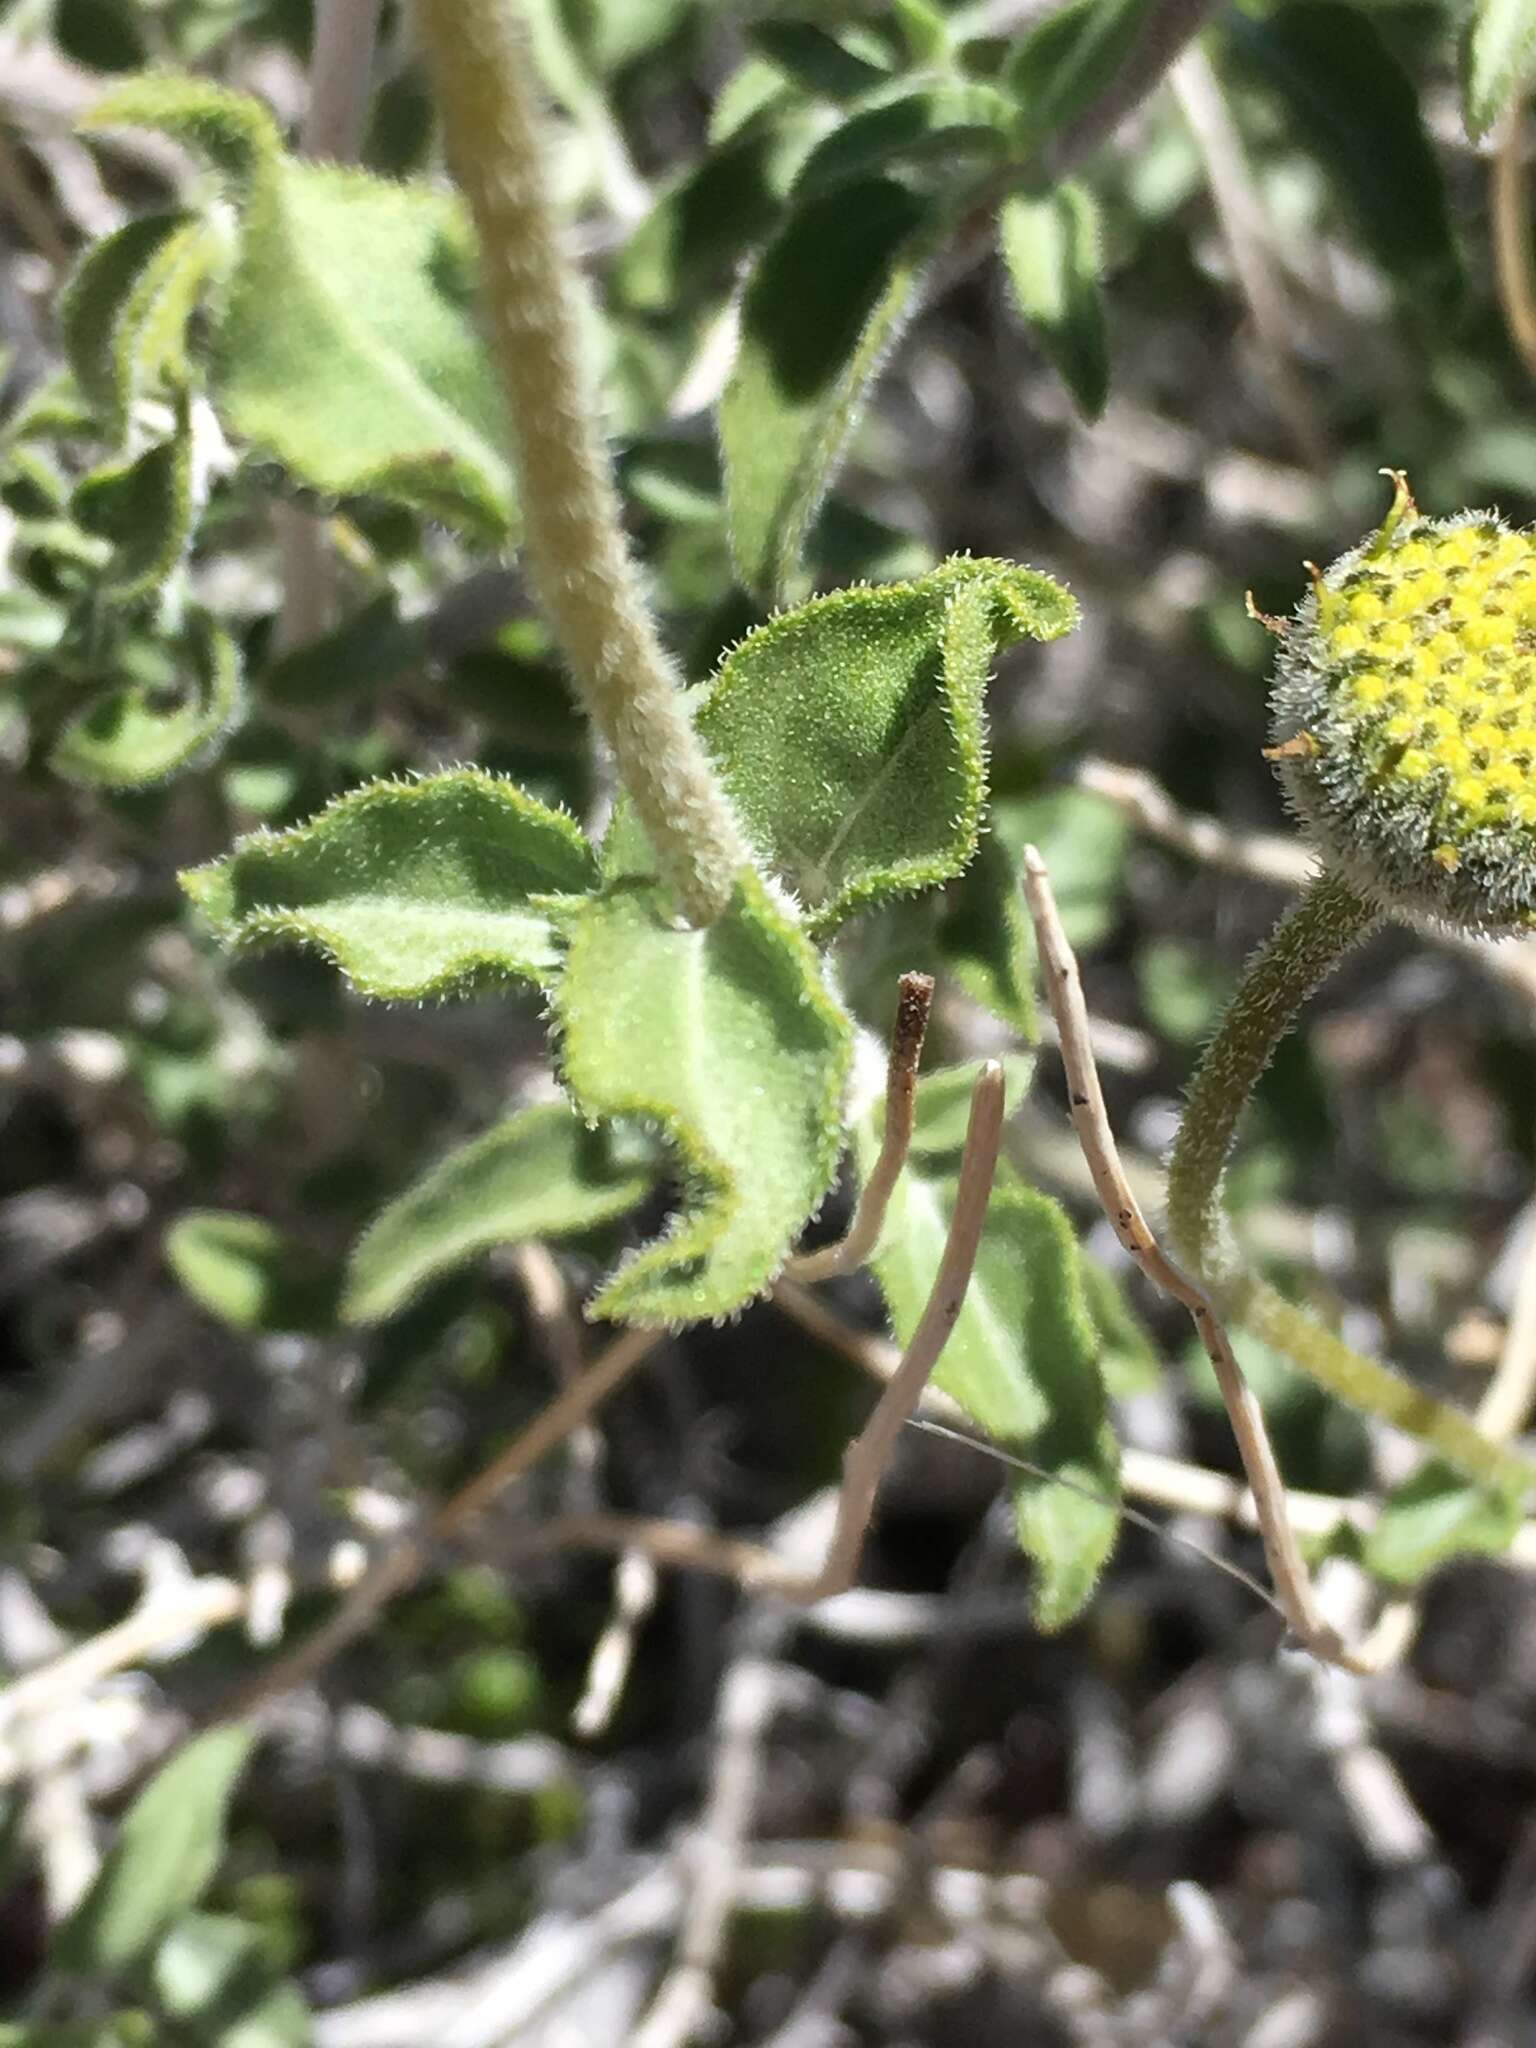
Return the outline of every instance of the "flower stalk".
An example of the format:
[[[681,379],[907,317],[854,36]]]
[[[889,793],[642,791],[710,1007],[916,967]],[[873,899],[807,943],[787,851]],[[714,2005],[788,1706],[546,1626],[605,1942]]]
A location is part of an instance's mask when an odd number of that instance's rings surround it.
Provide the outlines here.
[[[547,154],[526,29],[511,0],[418,0],[417,13],[451,168],[468,202],[480,242],[482,293],[490,343],[509,401],[512,440],[532,583],[592,718],[608,744],[662,869],[691,922],[707,925],[723,912],[750,857],[720,783],[693,728],[671,664],[659,638],[625,537],[610,457],[598,424],[597,394],[581,336],[581,283],[564,249],[546,173]]]

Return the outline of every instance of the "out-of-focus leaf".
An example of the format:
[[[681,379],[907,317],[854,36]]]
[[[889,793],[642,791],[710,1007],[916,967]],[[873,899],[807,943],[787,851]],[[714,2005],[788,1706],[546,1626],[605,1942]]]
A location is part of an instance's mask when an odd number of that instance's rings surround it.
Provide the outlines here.
[[[889,84],[890,74],[888,68],[852,47],[809,19],[778,17],[754,24],[748,31],[749,41],[772,63],[805,91],[842,103]]]
[[[214,346],[216,400],[231,429],[282,464],[301,483],[329,495],[371,494],[410,503],[489,538],[505,537],[513,515],[501,395],[474,326],[471,238],[455,203],[432,187],[389,183],[358,171],[298,161],[282,152],[275,126],[258,103],[199,78],[144,78],[111,93],[92,115],[93,123],[161,128],[197,150],[228,178],[239,209],[238,252],[221,300]]]
[[[58,1969],[80,1976],[110,1977],[138,1963],[181,1915],[195,1906],[216,1871],[224,1851],[226,1814],[232,1790],[247,1760],[254,1737],[249,1727],[217,1727],[186,1744],[134,1800],[94,1881],[56,1935],[52,1960]]]
[[[1025,133],[1036,148],[1069,124],[1104,92],[1137,39],[1147,12],[1146,0],[1071,0],[1021,36],[1011,52],[1004,76],[1018,100]]]
[[[141,216],[91,246],[60,297],[59,316],[65,352],[81,390],[97,413],[105,437],[116,446],[126,437],[133,401],[153,394],[163,379],[180,388],[189,378],[185,331],[193,311],[220,259],[220,238],[208,220],[184,211]]]
[[[960,557],[913,583],[843,590],[818,598],[754,631],[726,658],[698,721],[749,835],[766,862],[788,882],[820,931],[858,907],[947,879],[962,870],[974,850],[985,797],[982,697],[995,651],[1024,638],[1051,640],[1072,628],[1077,610],[1068,593],[1042,575],[1011,563]]]
[[[1424,126],[1417,89],[1367,14],[1341,0],[1293,0],[1258,20],[1233,10],[1223,20],[1232,44],[1283,97],[1295,130],[1322,163],[1370,252],[1388,275],[1409,287],[1441,297],[1454,290],[1460,271],[1441,172]]]
[[[1517,94],[1525,89],[1536,72],[1536,0],[1478,0],[1463,30],[1462,59],[1463,105],[1468,135],[1478,142],[1494,128]]]
[[[1118,1449],[1112,1432],[1076,1238],[1059,1204],[1024,1185],[1004,1166],[993,1195],[970,1289],[933,1378],[1001,1444],[1072,1485],[1025,1477],[1016,1487],[1020,1544],[1037,1565],[1032,1604],[1041,1628],[1060,1628],[1081,1612],[1115,1543],[1119,1525]],[[895,1191],[874,1265],[899,1342],[907,1342],[921,1314],[938,1267],[953,1201],[953,1171],[933,1175],[910,1160]],[[871,1124],[861,1133],[861,1151],[867,1164],[877,1140]]]
[[[237,1918],[193,1912],[173,1926],[155,1954],[152,1973],[155,1993],[166,2014],[212,2048],[305,2048],[311,2037],[309,2013],[297,1987],[278,1978],[260,1931]]]
[[[190,408],[183,398],[178,404],[175,428],[170,437],[155,443],[127,463],[95,471],[81,482],[72,499],[74,515],[86,531],[113,542],[114,554],[101,579],[102,596],[124,606],[149,596],[167,581],[183,559],[190,544],[196,509],[193,494],[193,446]]]
[[[113,789],[145,788],[211,757],[243,712],[245,700],[238,649],[228,634],[205,614],[194,614],[181,644],[181,676],[164,688],[135,682],[105,695],[67,724],[49,754],[51,768],[71,780]]]
[[[1462,1474],[1440,1460],[1431,1460],[1386,1498],[1378,1521],[1363,1541],[1363,1557],[1368,1568],[1389,1582],[1412,1585],[1452,1557],[1471,1554],[1502,1555],[1508,1548],[1523,1517],[1519,1499],[1469,1482]]]
[[[1087,1304],[1100,1345],[1100,1367],[1108,1393],[1121,1400],[1156,1388],[1162,1377],[1162,1363],[1156,1346],[1128,1304],[1118,1279],[1086,1252],[1081,1257],[1081,1271]]]
[[[972,1061],[923,1073],[919,1084],[911,1150],[916,1157],[930,1162],[931,1171],[938,1172],[938,1161],[954,1166],[963,1147],[973,1089],[982,1062]],[[1033,1054],[1005,1054],[1003,1059],[1006,1113],[1011,1114],[1020,1104],[1032,1080],[1036,1062]]]
[[[1209,1035],[1231,990],[1231,975],[1214,968],[1208,957],[1184,942],[1173,938],[1154,938],[1144,945],[1137,965],[1142,997],[1148,1017],[1160,1033],[1177,1044],[1198,1045]]]
[[[953,80],[931,84],[856,110],[808,153],[795,184],[793,198],[800,204],[851,181],[907,163],[942,158],[949,165],[969,159],[982,165],[1000,163],[1009,153],[1014,110],[1006,95],[989,86]]]
[[[56,2023],[0,2024],[0,2048],[156,2048],[157,2038],[155,2023],[147,2014],[139,2012],[121,2012],[105,2020]]]
[[[185,1290],[207,1311],[236,1329],[272,1332],[313,1330],[327,1328],[334,1318],[337,1284],[334,1269],[259,1216],[211,1211],[191,1211],[179,1217],[166,1233],[164,1248],[167,1263]]]
[[[685,1183],[685,1202],[669,1233],[638,1251],[599,1291],[588,1313],[651,1325],[726,1315],[770,1284],[793,1241],[825,1195],[842,1148],[841,1105],[851,1048],[850,1022],[826,988],[819,959],[803,932],[749,872],[725,915],[705,929],[680,929],[664,892],[647,875],[617,876],[572,920],[569,954],[555,994],[565,1077],[580,1111],[592,1119],[637,1119],[658,1129],[678,1155]]]
[[[963,876],[950,887],[936,936],[943,964],[969,996],[1015,1030],[1028,1043],[1035,1039],[1038,1027],[1033,980],[1035,957],[1032,930],[1023,906],[1015,864],[1001,841],[983,832],[974,857]]]
[[[1100,248],[1098,209],[1090,194],[1081,186],[1067,183],[1040,197],[1015,195],[1005,202],[1000,215],[1000,247],[1019,308],[1082,413],[1089,419],[1098,419],[1107,400],[1109,375],[1108,350],[1099,284]]]
[[[673,315],[704,293],[728,283],[732,266],[771,231],[783,207],[772,176],[779,141],[773,132],[759,124],[709,150],[660,196],[616,257],[612,283],[621,303],[643,312]]]
[[[286,941],[317,946],[364,994],[392,998],[441,995],[514,979],[550,980],[559,965],[549,901],[591,888],[597,872],[593,852],[573,820],[538,803],[511,784],[468,769],[403,783],[375,783],[341,798],[306,824],[277,835],[261,830],[240,840],[230,855],[182,875],[183,886],[222,940],[241,946]]]
[[[1048,864],[1067,936],[1074,946],[1088,948],[1102,940],[1118,913],[1120,883],[1131,831],[1122,813],[1106,800],[1083,790],[1052,789],[1030,797],[1000,797],[992,806],[988,822],[1017,868],[1026,844],[1036,844]]]
[[[871,177],[848,182],[796,208],[759,260],[743,297],[740,351],[718,413],[727,473],[727,509],[732,551],[744,584],[764,598],[781,597],[796,567],[805,532],[834,475],[868,390],[911,308],[935,219],[932,206],[893,180]]]
[[[637,1149],[616,1146],[610,1130],[586,1128],[565,1104],[555,1103],[525,1108],[441,1161],[375,1219],[353,1252],[343,1304],[344,1319],[355,1324],[376,1321],[395,1312],[430,1280],[498,1244],[565,1237],[587,1231],[632,1209],[655,1183],[659,1162],[643,1160]]]

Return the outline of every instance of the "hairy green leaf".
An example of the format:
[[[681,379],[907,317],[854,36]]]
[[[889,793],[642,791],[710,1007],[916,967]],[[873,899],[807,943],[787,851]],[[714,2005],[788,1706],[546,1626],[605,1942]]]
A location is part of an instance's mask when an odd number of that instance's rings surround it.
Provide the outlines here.
[[[1000,247],[1018,306],[1078,407],[1089,420],[1099,418],[1108,395],[1109,360],[1099,287],[1100,243],[1098,208],[1091,195],[1080,185],[1065,184],[1038,198],[1018,194],[1005,201],[1000,218]]]
[[[233,431],[276,460],[302,484],[329,495],[370,494],[401,500],[488,538],[504,538],[513,517],[501,395],[474,326],[471,237],[453,200],[429,187],[394,184],[351,169],[296,161],[281,150],[275,126],[258,103],[199,78],[142,80],[108,96],[93,121],[157,127],[189,143],[229,178],[239,209],[238,252],[220,298],[214,347],[216,400]]]
[[[1296,131],[1324,166],[1367,247],[1385,272],[1409,288],[1441,297],[1455,288],[1460,271],[1443,180],[1424,123],[1416,87],[1367,14],[1341,0],[1293,0],[1258,20],[1233,11],[1223,19],[1232,43],[1283,98]]]
[[[752,873],[746,873],[727,914],[706,929],[679,928],[664,892],[645,876],[619,876],[575,915],[566,967],[555,992],[565,1076],[578,1107],[590,1118],[635,1118],[657,1127],[678,1155],[685,1180],[684,1206],[667,1235],[645,1247],[607,1282],[589,1308],[592,1314],[651,1325],[727,1315],[761,1292],[775,1276],[792,1242],[827,1192],[841,1149],[841,1100],[852,1047],[849,1020],[827,991],[818,957],[801,930]]]
[[[108,601],[127,605],[152,595],[176,570],[190,546],[196,511],[193,489],[193,446],[190,408],[184,394],[178,403],[174,432],[126,463],[98,469],[81,481],[71,502],[75,516],[84,530],[113,543],[114,553],[101,578],[101,593]]]
[[[1013,563],[960,557],[915,582],[844,590],[814,600],[754,631],[726,658],[698,720],[745,827],[761,855],[811,912],[814,928],[825,931],[856,908],[948,879],[963,869],[974,850],[986,796],[982,700],[994,653],[1022,638],[1055,639],[1076,622],[1071,596],[1047,578]]]
[[[60,298],[59,316],[66,355],[80,387],[97,414],[105,436],[116,446],[126,438],[132,404],[167,383],[181,388],[189,377],[185,332],[196,305],[221,257],[221,238],[207,220],[185,211],[145,215],[102,239],[88,250]]]
[[[162,685],[135,681],[100,698],[65,726],[49,754],[50,767],[69,779],[108,788],[145,788],[211,757],[243,713],[245,701],[239,653],[231,637],[206,614],[194,613],[180,644],[178,668]]]
[[[285,941],[314,946],[327,955],[362,993],[391,999],[440,995],[519,978],[543,983],[557,971],[558,951],[550,914],[552,900],[593,886],[596,861],[574,820],[535,801],[510,783],[467,768],[402,783],[374,782],[337,800],[310,822],[277,835],[263,830],[242,838],[228,856],[183,874],[181,883],[221,939],[240,946]]]
[[[155,1995],[168,2017],[190,2028],[195,2039],[217,2044],[217,2048],[305,2048],[310,2039],[309,2011],[296,1987],[277,1978],[267,1944],[260,1930],[234,1917],[192,1912],[174,1925],[155,1954],[152,1973]]]
[[[1157,1348],[1127,1301],[1119,1279],[1085,1251],[1080,1262],[1086,1300],[1100,1346],[1100,1367],[1108,1393],[1119,1400],[1154,1390],[1161,1381],[1162,1363]]]
[[[1463,104],[1468,135],[1479,142],[1494,128],[1517,94],[1525,90],[1536,71],[1536,0],[1478,0],[1463,30],[1462,59]]]
[[[910,1150],[934,1176],[956,1165],[965,1137],[972,1093],[982,1062],[975,1060],[924,1072],[918,1091]],[[1004,1069],[1006,1114],[1013,1114],[1027,1093],[1035,1070],[1034,1054],[1005,1054],[1001,1062]]]
[[[395,1312],[426,1284],[495,1245],[577,1235],[623,1214],[643,1198],[657,1178],[657,1163],[616,1145],[609,1128],[588,1129],[563,1102],[526,1107],[442,1160],[376,1218],[353,1251],[343,1303],[343,1319],[355,1323],[375,1322]]]
[[[1020,1542],[1037,1567],[1032,1605],[1041,1628],[1060,1628],[1081,1612],[1116,1541],[1119,1523],[1118,1447],[1110,1424],[1096,1335],[1083,1285],[1080,1253],[1070,1224],[1057,1203],[1024,1185],[1004,1166],[994,1190],[971,1287],[933,1378],[1000,1443],[1064,1483],[1025,1477],[1015,1491]],[[938,1266],[953,1204],[953,1175],[910,1161],[896,1189],[874,1264],[898,1341],[907,1342],[922,1312]],[[874,1129],[868,1125],[860,1135],[863,1158],[873,1157]]]
[[[334,1319],[337,1286],[333,1268],[261,1217],[230,1212],[190,1211],[179,1217],[166,1233],[163,1250],[168,1265],[188,1294],[218,1319],[237,1329],[275,1332],[325,1329]]]
[[[1377,1524],[1364,1539],[1363,1556],[1368,1568],[1389,1582],[1412,1585],[1448,1559],[1466,1554],[1502,1555],[1508,1548],[1523,1517],[1519,1498],[1470,1483],[1462,1474],[1441,1460],[1430,1460],[1386,1498]]]
[[[184,1746],[134,1800],[95,1879],[56,1936],[53,1960],[58,1968],[76,1975],[109,1977],[139,1962],[182,1914],[195,1905],[213,1877],[224,1852],[226,1813],[233,1787],[245,1765],[254,1737],[247,1726],[215,1727]]]
[[[718,413],[727,473],[727,508],[732,552],[744,584],[764,598],[780,598],[797,565],[806,529],[829,486],[869,387],[911,308],[936,218],[935,209],[906,187],[886,178],[851,180],[797,207],[758,261],[743,298],[740,351]]]

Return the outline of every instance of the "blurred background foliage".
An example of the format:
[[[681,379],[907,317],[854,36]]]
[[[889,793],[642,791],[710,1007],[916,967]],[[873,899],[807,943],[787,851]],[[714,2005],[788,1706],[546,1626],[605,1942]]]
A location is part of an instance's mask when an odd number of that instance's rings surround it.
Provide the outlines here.
[[[50,1934],[88,1887],[143,1775],[281,1635],[320,1614],[358,1545],[469,1475],[572,1365],[572,1303],[664,1214],[664,1197],[561,1248],[482,1255],[369,1332],[337,1324],[344,1258],[372,1217],[454,1145],[552,1088],[536,998],[383,1010],[301,954],[229,959],[191,917],[174,878],[257,824],[287,825],[369,777],[474,760],[588,816],[609,793],[516,567],[492,565],[498,513],[451,517],[416,472],[345,488],[343,424],[284,454],[216,406],[167,429],[197,474],[124,473],[68,341],[67,284],[86,249],[134,218],[196,200],[205,171],[143,130],[77,128],[122,75],[169,65],[252,93],[301,136],[314,23],[301,0],[12,0],[0,27],[0,1389],[0,1660],[22,1674],[154,1602],[233,1584],[138,1673],[68,1686],[45,1721],[0,1718],[0,1978],[20,2042],[330,2043],[541,2040],[531,1943],[585,1928],[582,2039],[627,2040],[681,1907],[657,1905],[631,1942],[596,1932],[601,1907],[670,1861],[719,1757],[711,1715],[745,1642],[730,1589],[693,1574],[653,1589],[627,1685],[595,1740],[571,1735],[614,1577],[602,1560],[518,1551],[539,1516],[598,1505],[759,1530],[829,1480],[867,1399],[858,1370],[773,1307],[669,1343],[608,1414],[301,1697],[277,1704],[224,1823],[224,1750],[189,1749],[175,1811],[208,1816],[149,1936],[102,1937],[103,1899],[62,1960]],[[1289,0],[1227,7],[1072,170],[960,225],[937,256],[806,548],[810,587],[915,574],[959,550],[1026,561],[1069,584],[1083,609],[1076,635],[1004,657],[991,691],[993,834],[964,885],[865,921],[839,943],[839,973],[863,1017],[886,1021],[899,968],[939,971],[938,1057],[1007,1049],[1025,1021],[991,940],[1023,844],[1044,848],[1085,966],[1117,1128],[1151,1187],[1195,1049],[1281,899],[1287,825],[1262,749],[1271,640],[1244,604],[1278,613],[1381,513],[1383,463],[1407,469],[1424,509],[1533,512],[1536,413],[1497,277],[1496,219],[1529,251],[1519,168],[1530,9],[1446,0]],[[720,1962],[721,2041],[977,2041],[1528,2041],[1536,1707],[1529,1580],[1509,1566],[1456,1565],[1431,1586],[1414,1659],[1327,1723],[1325,1684],[1275,1662],[1272,1620],[1208,1561],[1129,1530],[1087,1620],[1050,1642],[1034,1633],[986,1462],[916,1438],[896,1473],[867,1576],[915,1603],[885,1634],[775,1623],[782,1696],[753,1828],[762,1870],[890,1851],[910,1870],[987,1870],[1020,1886],[979,1929],[941,1884],[895,1891],[861,1932],[824,1898],[758,1887]],[[558,182],[601,305],[592,332],[631,525],[668,635],[692,681],[759,615],[731,568],[714,425],[743,270],[841,161],[925,192],[994,138],[997,93],[1049,137],[1114,80],[1116,50],[1150,10],[1120,1],[722,8],[683,0],[529,0],[543,83],[558,112]],[[1469,1403],[1497,1355],[1530,1246],[1535,978],[1518,947],[1491,959],[1396,932],[1345,969],[1267,1077],[1230,1188],[1252,1242],[1352,1336]],[[1226,1427],[1177,1315],[1125,1280],[1045,1076],[1009,1128],[1013,1160],[1082,1220],[1129,1443],[1228,1472]],[[1347,1496],[1399,1480],[1394,1450],[1251,1345],[1244,1353],[1296,1487]],[[408,16],[384,7],[361,162],[392,178],[440,168]],[[785,289],[836,296],[869,223],[833,206]],[[194,549],[176,606],[122,603],[142,560],[196,500]],[[1106,760],[1237,836],[1190,850]],[[1403,1809],[1358,1797],[1337,1764],[1352,1743],[1390,1773]],[[835,1295],[846,1328],[874,1328],[875,1297],[856,1279]],[[156,1832],[126,1890],[177,1864]],[[327,569],[316,592],[293,574],[319,529]],[[1203,1540],[1252,1564],[1247,1538],[1204,1525]],[[915,1618],[947,1587],[956,1626]],[[1083,76],[1051,54],[1086,34]]]

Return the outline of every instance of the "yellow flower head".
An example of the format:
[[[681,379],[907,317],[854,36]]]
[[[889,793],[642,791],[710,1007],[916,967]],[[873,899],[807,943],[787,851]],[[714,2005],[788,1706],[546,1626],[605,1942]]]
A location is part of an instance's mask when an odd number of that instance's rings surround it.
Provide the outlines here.
[[[1459,926],[1490,932],[1536,925],[1536,537],[1510,529],[1494,514],[1466,513],[1440,521],[1421,516],[1400,474],[1393,506],[1379,532],[1316,577],[1284,639],[1273,700],[1275,757],[1288,795],[1330,862],[1383,907],[1434,915]]]

